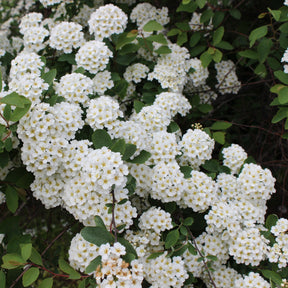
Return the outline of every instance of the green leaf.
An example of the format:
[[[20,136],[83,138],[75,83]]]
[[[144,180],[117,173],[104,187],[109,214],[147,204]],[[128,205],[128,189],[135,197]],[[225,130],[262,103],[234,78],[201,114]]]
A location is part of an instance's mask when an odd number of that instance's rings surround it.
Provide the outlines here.
[[[197,31],[195,32],[194,32],[190,38],[189,43],[190,47],[195,47],[193,46],[197,45],[201,38],[202,34],[201,32]]]
[[[125,160],[128,162],[138,164],[143,164],[151,157],[151,153],[147,152],[149,151],[141,150],[140,154],[132,159]]]
[[[100,216],[96,215],[94,218],[95,226],[97,227],[101,227],[106,229],[106,228],[105,224]]]
[[[164,28],[161,24],[154,20],[150,20],[150,21],[146,23],[143,27],[143,31],[147,32],[160,31],[164,29]]]
[[[119,236],[117,241],[126,248],[126,253],[129,253],[135,255],[136,259],[137,257],[137,253],[136,251],[129,241],[121,237],[120,238]]]
[[[179,232],[178,229],[177,229],[170,231],[167,235],[167,236],[165,240],[165,249],[168,249],[172,247],[176,244],[178,240],[180,235],[179,236]]]
[[[212,60],[212,56],[209,52],[208,54],[208,51],[205,51],[205,52],[201,54],[200,59],[202,63],[203,67],[208,67]]]
[[[69,54],[62,54],[58,59],[59,62],[67,62],[72,65],[76,65],[77,64],[75,58],[75,54],[73,53]]]
[[[217,256],[211,255],[207,255],[206,258],[212,261],[217,261],[218,260]]]
[[[5,288],[6,286],[6,277],[5,273],[1,270],[0,271],[0,287],[1,287]],[[1,70],[0,72],[1,74]],[[1,78],[0,80],[1,82]]]
[[[278,97],[279,101],[281,105],[286,104],[288,103],[288,87],[283,87],[283,88],[279,90]]]
[[[198,45],[194,47],[193,48],[190,53],[191,55],[191,57],[193,57],[197,56],[206,50],[207,46],[206,48],[206,45]]]
[[[124,46],[134,41],[136,38],[138,34],[138,30],[131,30],[133,31],[123,33],[118,37],[116,45],[116,50],[118,50],[122,48]]]
[[[20,108],[24,108],[26,104],[31,105],[31,101],[27,98],[15,92],[13,92],[0,99],[0,102],[6,104],[12,105]]]
[[[13,213],[15,213],[18,207],[18,193],[16,189],[12,186],[8,185],[6,191],[5,190],[6,198],[6,203],[9,210]]]
[[[61,270],[69,275],[69,279],[80,279],[81,277],[81,275],[70,266],[63,258],[59,258],[58,263],[59,267]]]
[[[242,58],[243,57],[251,59],[258,59],[258,56],[256,51],[250,49],[246,49],[248,50],[240,51],[239,54]]]
[[[225,132],[214,132],[213,135],[213,139],[220,144],[222,144],[222,146],[225,142]]]
[[[38,251],[33,247],[32,248],[30,259],[32,262],[38,265],[43,266],[42,258]]]
[[[113,243],[114,241],[114,236],[110,233],[108,232],[106,228],[98,227],[86,227],[81,230],[81,234],[82,236],[85,240],[98,246],[100,246],[103,244],[109,243]]]
[[[214,14],[212,21],[213,26],[216,27],[221,24],[224,19],[225,15],[225,13],[221,11],[216,11]]]
[[[160,46],[157,50],[155,50],[156,53],[161,54],[167,54],[171,53],[171,49],[167,46],[165,45]]]
[[[119,54],[122,55],[128,54],[135,53],[138,51],[140,46],[138,44],[130,43],[132,44],[127,44],[119,50]]]
[[[177,41],[177,45],[181,46],[188,41],[187,32],[183,32],[183,33],[178,34]]]
[[[176,27],[180,29],[182,33],[183,32],[187,32],[191,30],[190,26],[188,21],[183,21],[181,22],[177,22],[175,23]]]
[[[158,252],[152,253],[146,258],[149,259],[154,259],[160,256],[164,253],[164,251],[162,252]]]
[[[3,263],[1,267],[5,269],[14,269],[20,266],[24,266],[26,263],[26,261],[19,255],[15,253],[7,253],[9,254],[5,254],[2,258],[2,261]]]
[[[86,288],[87,286],[86,285],[87,281],[85,280],[88,280],[84,278],[81,282],[79,282],[78,288]],[[91,286],[88,287],[91,288]]]
[[[191,172],[194,170],[189,166],[180,166],[180,171],[184,174],[184,178],[187,179],[187,178],[191,178]]]
[[[185,236],[189,235],[188,234],[188,231],[186,227],[185,226],[181,226],[180,229],[179,228],[181,234]]]
[[[191,3],[186,4],[180,3],[180,4],[177,9],[176,12],[185,12],[192,13],[196,10],[198,6],[196,2],[192,1],[189,2]]]
[[[51,277],[52,278],[47,278],[42,281],[38,288],[52,288],[53,284],[53,278]]]
[[[92,139],[93,145],[95,149],[99,149],[105,146],[109,148],[112,143],[112,141],[110,136],[107,132],[107,131],[103,129],[99,129],[95,131],[94,132],[92,135]]]
[[[277,273],[273,271],[269,270],[260,270],[263,276],[276,284],[276,285],[281,286],[282,281],[282,277]]]
[[[30,258],[32,251],[32,243],[26,243],[24,244],[20,244],[21,254],[22,258],[26,261],[29,257]]]
[[[232,8],[234,9],[230,9],[229,12],[232,17],[238,20],[241,19],[241,13],[238,9]]]
[[[231,127],[232,125],[231,123],[224,121],[218,121],[214,123],[213,123],[211,127],[209,128],[212,130],[225,130]]]
[[[206,2],[206,0],[196,0],[196,2],[199,8],[201,9],[205,6]]]
[[[12,151],[13,147],[12,137],[11,139],[10,137],[6,139],[4,143],[5,150],[9,152]]]
[[[263,39],[262,39],[257,47],[257,51],[258,57],[260,63],[264,63],[266,60],[270,52],[270,50],[273,45],[273,43],[271,39],[265,38]]]
[[[180,130],[180,128],[178,124],[176,122],[172,121],[167,128],[167,132],[172,133],[173,133]]]
[[[222,40],[224,33],[224,28],[225,27],[221,26],[219,28],[214,31],[213,36],[213,40],[212,42],[213,46],[214,46],[220,43]]]
[[[174,36],[182,32],[181,31],[181,30],[177,28],[175,28],[171,29],[169,32],[168,30],[167,36],[169,37]],[[166,44],[165,42],[164,44]]]
[[[182,3],[185,5],[189,4],[191,1],[192,0],[182,0]]]
[[[210,172],[218,172],[219,168],[219,162],[215,159],[209,159],[211,160],[206,160],[204,164],[201,165],[201,167]]]
[[[201,112],[205,114],[210,112],[213,108],[213,106],[209,104],[201,104],[197,106],[197,109]]]
[[[253,30],[252,31],[249,36],[250,43],[250,47],[251,47],[255,44],[256,40],[257,40],[265,36],[267,33],[268,32],[267,25],[265,25],[260,27],[259,27]]]
[[[16,107],[12,112],[9,120],[15,122],[19,121],[25,114],[29,111],[31,104],[26,104],[25,103],[24,108],[22,108]]]
[[[197,251],[195,247],[190,243],[192,242],[188,242],[188,251],[193,255],[197,255]]]
[[[0,70],[0,93],[2,90],[2,72]]]
[[[3,114],[4,118],[8,121],[10,121],[10,119],[12,112],[11,105],[6,105],[4,109]]]
[[[143,102],[136,100],[134,100],[133,105],[134,108],[136,113],[139,113],[141,110],[145,105]]]
[[[220,50],[216,49],[215,48],[212,58],[214,61],[214,62],[219,63],[222,59],[223,54]]]
[[[125,151],[125,140],[123,139],[119,139],[115,141],[111,146],[111,148],[110,146],[111,151],[115,152],[119,152],[122,155],[124,155]]]
[[[275,85],[270,88],[270,92],[277,94],[279,94],[279,91],[283,88],[287,86],[281,84],[277,84]]]
[[[123,66],[127,66],[136,59],[137,56],[133,53],[128,54],[122,55],[118,54],[115,59],[115,62]],[[146,43],[148,43],[151,41],[146,41]],[[123,82],[122,78],[121,81]],[[124,80],[124,81],[128,82],[125,80]]]
[[[208,24],[210,20],[213,16],[214,14],[212,10],[208,9],[209,10],[205,10],[201,15],[200,20],[201,23],[205,23]]]
[[[221,41],[221,42],[215,45],[215,47],[225,50],[233,50],[234,48],[229,42],[225,41]]]
[[[5,179],[5,181],[10,182],[14,182],[14,184],[18,187],[25,189],[29,189],[31,184],[34,180],[34,175],[30,172],[29,172],[23,167],[18,167],[16,168],[15,168],[9,172]]]
[[[98,266],[101,266],[102,261],[102,257],[100,255],[98,256],[90,262],[88,266],[86,267],[85,272],[87,274],[89,274],[95,272]]]
[[[42,74],[42,79],[47,83],[50,85],[48,86],[52,85],[55,78],[57,74],[57,70],[55,69],[53,69],[49,71],[43,75]]]
[[[3,168],[6,166],[7,166],[8,163],[10,159],[9,154],[7,151],[3,151],[5,152],[0,153],[0,167]]]
[[[279,71],[274,71],[274,75],[278,80],[287,85],[288,85],[288,74],[283,72],[282,70],[277,70]]]
[[[168,44],[168,43],[164,35],[162,34],[158,34],[156,35],[152,35],[146,38],[148,40],[162,44]]]
[[[267,218],[265,222],[265,227],[270,231],[273,226],[275,226],[278,220],[278,216],[275,214],[270,214]]]
[[[288,29],[288,22],[283,24],[279,27],[279,30],[284,33],[287,33]]]
[[[271,10],[269,7],[267,8],[268,10],[276,21],[279,21],[280,20],[281,12],[280,10]]]
[[[263,78],[265,78],[267,74],[266,66],[264,64],[260,63],[261,64],[258,64],[254,70],[254,73],[259,76]]]
[[[24,274],[22,278],[22,283],[24,287],[27,287],[36,281],[40,273],[39,268],[35,267],[31,267],[33,268],[28,269]]]
[[[191,226],[194,222],[194,219],[192,217],[189,217],[185,218],[183,222],[182,221],[183,225],[187,226]]]
[[[127,143],[125,147],[125,151],[122,157],[123,160],[127,160],[131,157],[133,156],[137,149],[137,146],[133,144]]]

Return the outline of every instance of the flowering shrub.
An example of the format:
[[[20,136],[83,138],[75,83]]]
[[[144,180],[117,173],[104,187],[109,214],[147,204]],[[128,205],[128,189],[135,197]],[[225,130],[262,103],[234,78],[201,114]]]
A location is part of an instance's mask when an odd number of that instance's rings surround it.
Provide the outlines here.
[[[287,287],[288,267],[288,220],[275,214],[267,215],[267,202],[276,191],[275,186],[276,180],[270,170],[253,161],[243,147],[235,143],[227,131],[232,127],[233,119],[216,121],[211,118],[217,98],[223,96],[236,97],[243,86],[237,71],[253,70],[253,77],[265,78],[269,72],[276,76],[269,88],[279,96],[271,103],[280,108],[271,122],[276,123],[288,117],[287,38],[288,8],[284,6],[263,12],[258,18],[270,17],[271,22],[251,30],[249,35],[233,41],[229,35],[230,24],[241,22],[240,6],[245,2],[205,0],[169,2],[150,1],[138,3],[134,1],[35,0],[31,1],[14,1],[12,10],[5,1],[0,9],[1,28],[0,57],[1,68],[0,89],[0,200],[1,207],[0,238],[1,263],[0,287],[77,287],[82,288],[107,287],[196,287]],[[49,248],[53,257],[47,257]],[[284,131],[280,136],[287,137]]]

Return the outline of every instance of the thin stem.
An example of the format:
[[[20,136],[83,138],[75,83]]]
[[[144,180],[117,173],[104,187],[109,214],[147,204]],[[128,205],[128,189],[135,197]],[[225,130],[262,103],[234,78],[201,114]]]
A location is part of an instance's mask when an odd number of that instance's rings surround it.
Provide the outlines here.
[[[112,200],[113,198],[112,207],[112,218],[110,226],[110,232],[111,234],[113,229],[114,231],[115,242],[117,242],[117,232],[118,232],[117,230],[115,218],[115,209],[116,201],[114,191],[114,190],[113,188],[111,192],[112,194]]]

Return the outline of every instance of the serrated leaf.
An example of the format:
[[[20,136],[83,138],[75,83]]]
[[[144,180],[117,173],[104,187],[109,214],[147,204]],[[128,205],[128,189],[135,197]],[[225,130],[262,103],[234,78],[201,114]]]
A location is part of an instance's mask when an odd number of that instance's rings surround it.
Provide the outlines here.
[[[86,267],[85,272],[85,273],[89,274],[95,272],[98,266],[101,266],[102,261],[102,257],[100,255],[98,256],[90,262],[88,266]]]
[[[86,227],[81,230],[81,234],[82,236],[85,240],[98,246],[100,246],[103,244],[109,243],[113,243],[114,241],[114,236],[110,233],[108,232],[106,228],[98,227]]]
[[[51,277],[52,278],[47,278],[42,281],[38,288],[52,288],[53,284],[53,278]]]
[[[133,144],[128,143],[127,145],[126,143],[124,155],[122,157],[123,160],[127,160],[133,156],[137,149],[137,146]]]
[[[32,251],[32,243],[26,243],[24,244],[20,244],[21,254],[22,258],[26,261],[29,257],[30,258]]]
[[[213,135],[213,139],[220,144],[222,144],[222,146],[225,142],[225,132],[214,132]]]
[[[24,287],[28,287],[29,286],[36,281],[40,273],[39,268],[35,267],[32,267],[26,271],[22,277],[22,283]]]
[[[168,46],[164,45],[160,46],[157,50],[155,50],[156,53],[161,54],[168,54],[172,52],[170,48]]]
[[[209,128],[212,130],[225,130],[231,127],[232,125],[231,123],[224,121],[218,121],[214,123],[213,123],[211,127]]]
[[[168,43],[167,40],[163,34],[158,34],[156,35],[152,35],[146,38],[148,40],[162,44],[166,44]]]
[[[63,258],[59,258],[58,263],[59,267],[61,270],[69,275],[69,279],[80,279],[81,277],[81,275],[70,266]]]
[[[214,46],[220,43],[222,40],[224,33],[224,27],[222,26],[218,28],[214,31],[213,36],[213,41],[212,43]]]
[[[160,31],[164,29],[164,28],[161,24],[154,20],[151,20],[145,24],[142,29],[143,29],[143,31],[147,32]]]
[[[0,101],[1,103],[10,105],[15,106],[20,108],[24,108],[26,104],[27,105],[31,105],[31,101],[27,98],[15,92],[13,92],[0,99]]]
[[[178,229],[177,229],[170,231],[167,235],[167,236],[165,240],[165,249],[169,249],[175,245],[179,239],[180,234],[179,233]]]
[[[26,261],[19,255],[15,253],[7,253],[9,254],[5,254],[2,258],[2,261],[3,263],[1,267],[5,269],[14,269],[20,266],[24,266],[26,263]]]
[[[127,162],[138,164],[143,164],[151,157],[151,153],[147,152],[149,151],[141,150],[140,154],[132,159],[128,159]]]
[[[47,83],[50,85],[48,86],[52,85],[55,78],[57,74],[57,70],[56,69],[52,69],[46,73],[42,75],[42,79]]]
[[[269,270],[260,270],[263,276],[273,282],[279,286],[281,286],[282,281],[282,277],[277,273],[273,271]]]
[[[114,142],[115,143],[111,142],[113,143],[110,148],[111,150],[111,151],[115,152],[119,152],[122,155],[124,155],[125,151],[125,140],[123,139],[119,139]]]
[[[32,247],[32,249],[30,259],[32,262],[38,265],[43,266],[42,258],[40,254],[36,249]]]
[[[275,214],[270,214],[267,218],[265,222],[265,227],[269,230],[271,230],[272,227],[275,226],[278,220],[278,216]]]
[[[267,25],[265,25],[260,27],[259,27],[251,31],[250,35],[249,36],[250,43],[250,47],[252,47],[258,39],[262,38],[262,37],[266,36],[267,32],[268,32]]]
[[[92,139],[93,145],[95,149],[99,149],[105,146],[109,148],[112,143],[112,141],[110,136],[107,132],[107,131],[103,129],[99,129],[95,131],[94,131],[92,135]]]
[[[18,193],[16,189],[12,186],[8,185],[5,192],[6,198],[6,203],[9,210],[13,213],[15,213],[18,207]]]

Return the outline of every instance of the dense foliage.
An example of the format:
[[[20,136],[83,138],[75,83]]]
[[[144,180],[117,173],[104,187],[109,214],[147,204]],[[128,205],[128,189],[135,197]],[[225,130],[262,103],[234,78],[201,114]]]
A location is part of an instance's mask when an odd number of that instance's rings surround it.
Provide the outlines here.
[[[0,287],[37,287],[41,288],[62,287],[94,288],[141,287],[212,287],[216,288],[245,287],[287,287],[288,268],[287,169],[288,107],[288,2],[279,2],[214,0],[150,1],[118,0],[112,1],[94,0],[0,0],[0,221]]]

